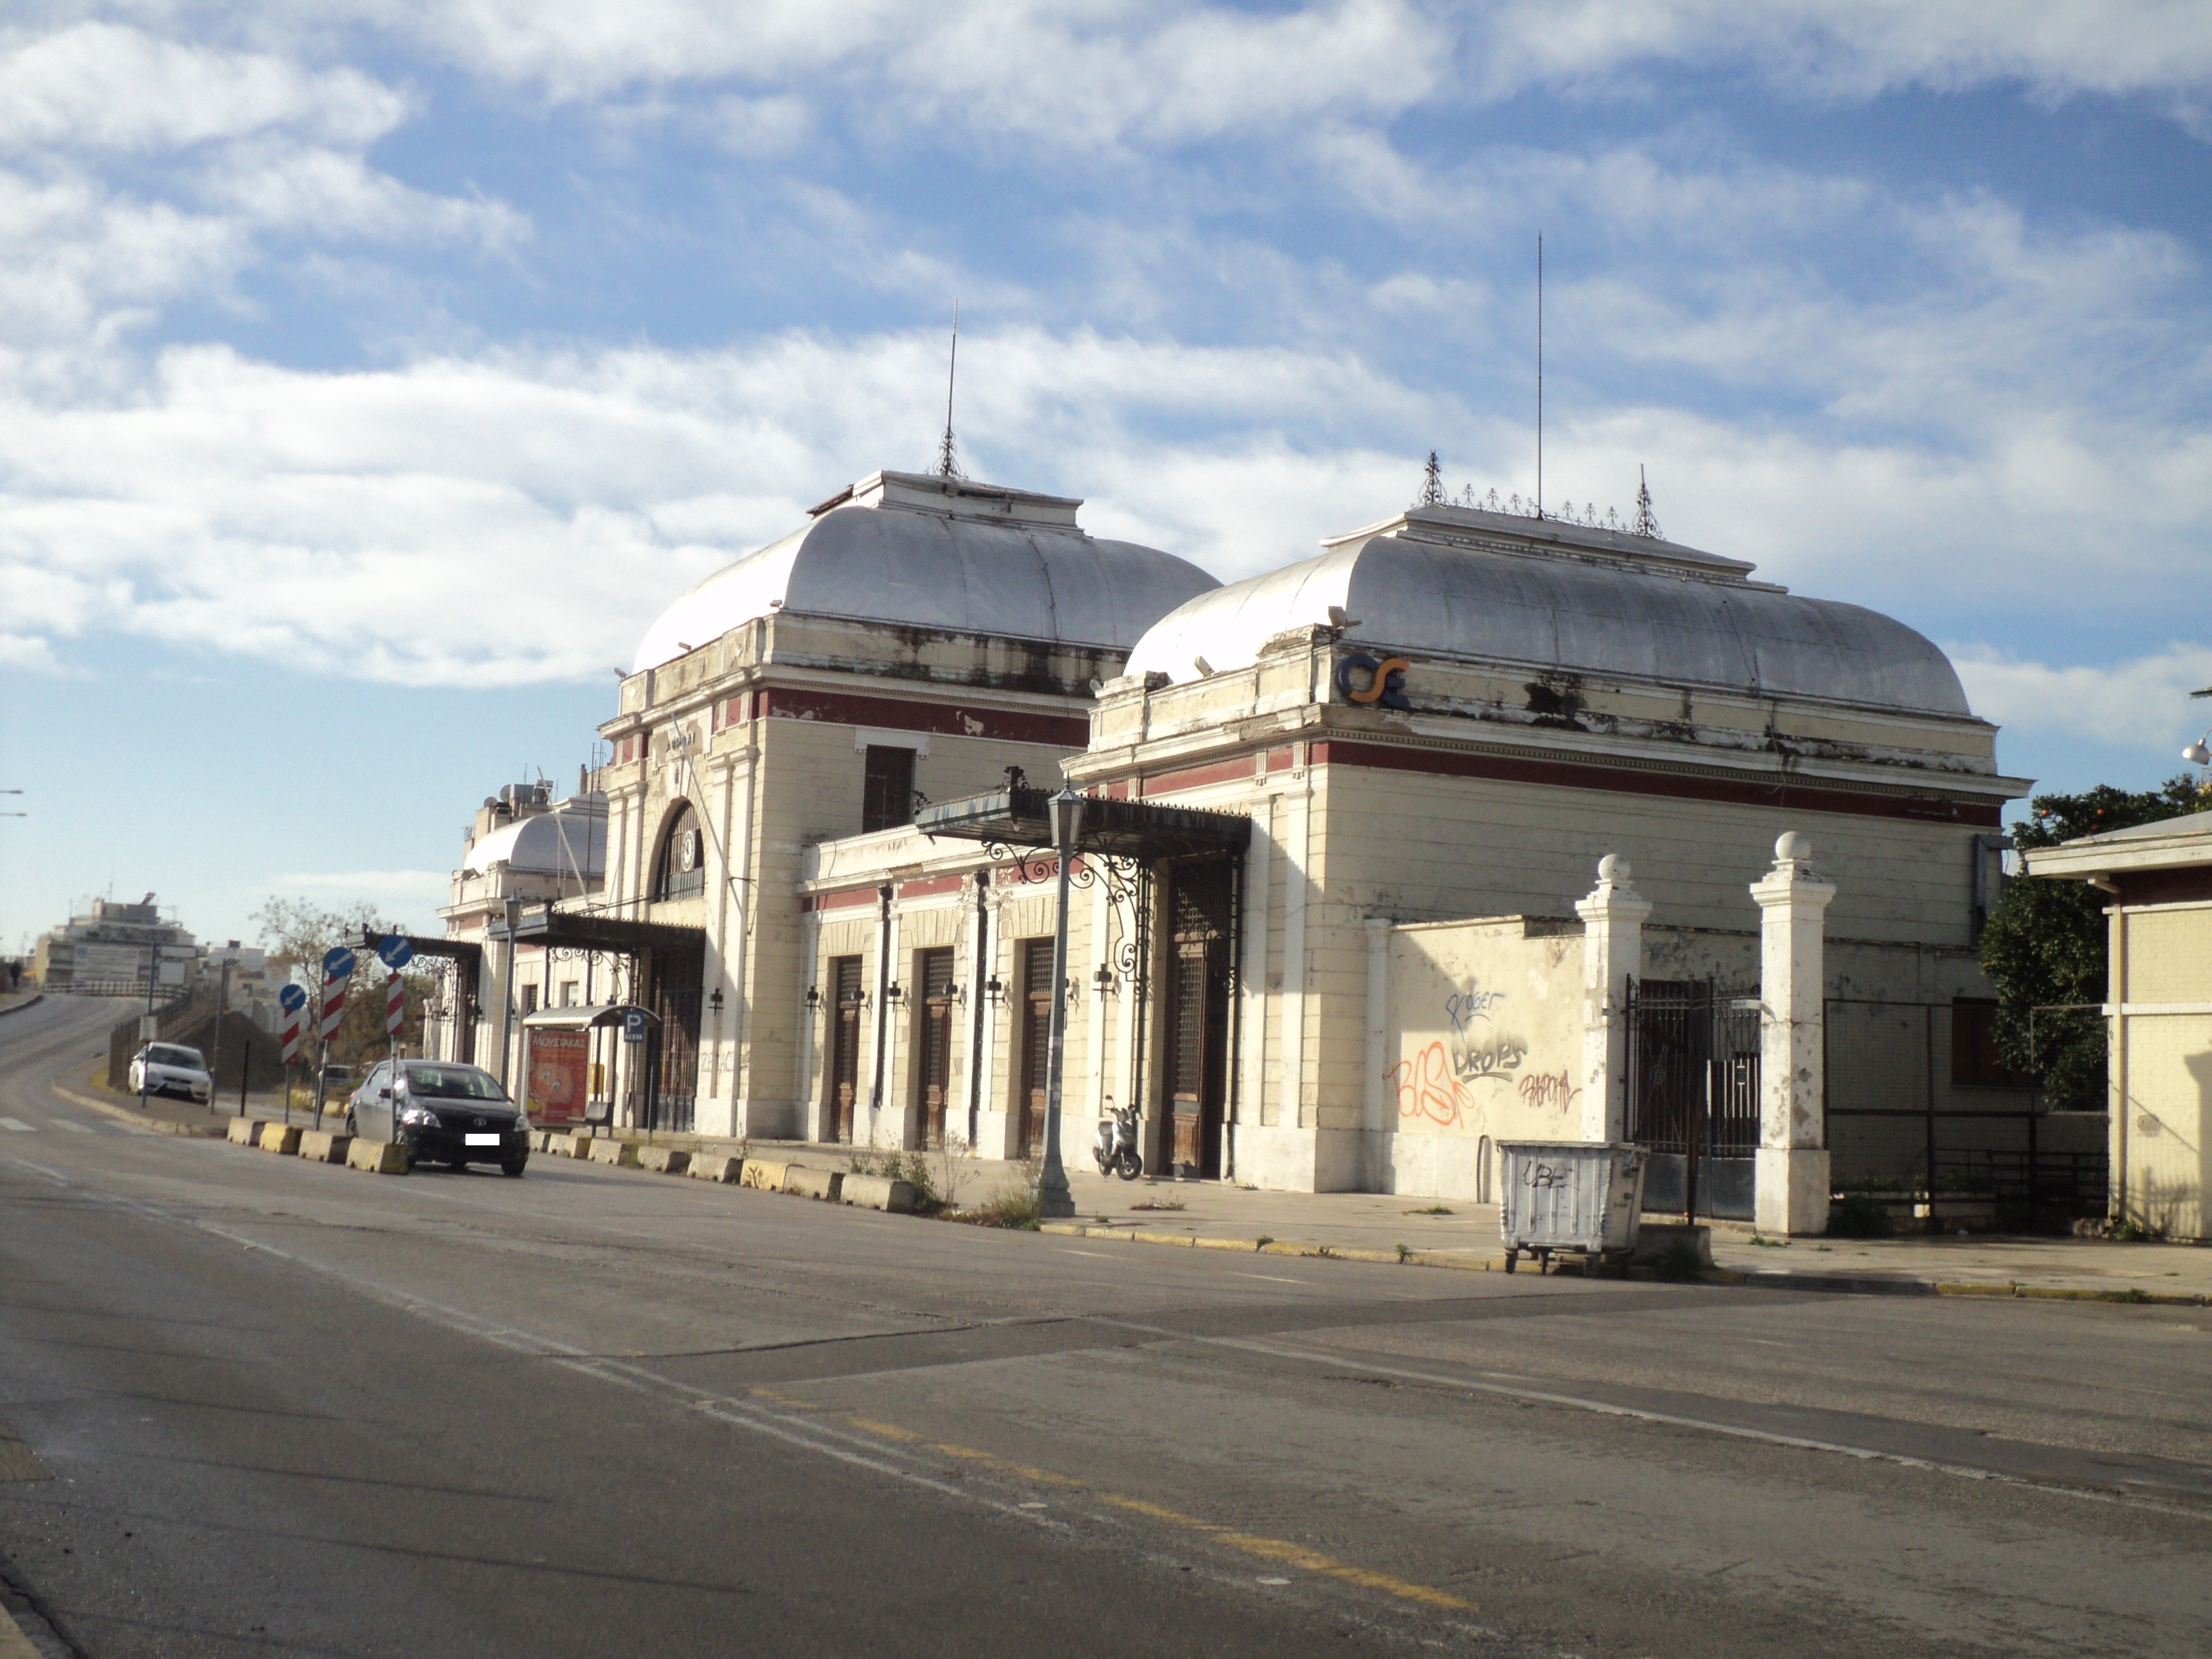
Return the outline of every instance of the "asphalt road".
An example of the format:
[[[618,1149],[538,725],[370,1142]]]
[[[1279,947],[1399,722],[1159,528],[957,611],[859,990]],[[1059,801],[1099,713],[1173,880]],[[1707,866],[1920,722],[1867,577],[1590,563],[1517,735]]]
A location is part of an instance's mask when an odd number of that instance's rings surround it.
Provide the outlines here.
[[[375,1176],[130,1129],[58,1099],[51,1079],[82,1079],[114,1010],[58,999],[0,1020],[0,1504],[6,1579],[78,1653],[121,1655],[1203,1655],[1367,1654],[2203,1656],[2212,1641],[2212,1312],[1814,1294],[1394,1268],[998,1233],[545,1159],[526,1175]]]

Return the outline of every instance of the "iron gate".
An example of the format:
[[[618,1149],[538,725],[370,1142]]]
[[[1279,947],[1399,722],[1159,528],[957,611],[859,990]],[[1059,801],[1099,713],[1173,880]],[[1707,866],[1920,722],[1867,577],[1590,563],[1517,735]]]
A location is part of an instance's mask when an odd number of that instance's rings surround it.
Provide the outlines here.
[[[1748,1220],[1754,1216],[1755,1155],[1759,1143],[1760,1006],[1757,996],[1720,992],[1714,981],[1635,981],[1628,985],[1628,1071],[1630,1139],[1650,1152],[1643,1200],[1647,1211]]]

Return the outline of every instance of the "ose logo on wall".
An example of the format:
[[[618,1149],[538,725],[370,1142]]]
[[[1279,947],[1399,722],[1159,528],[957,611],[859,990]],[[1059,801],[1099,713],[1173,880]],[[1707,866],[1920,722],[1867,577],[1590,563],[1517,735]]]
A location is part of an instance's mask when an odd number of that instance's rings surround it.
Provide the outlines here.
[[[699,868],[699,831],[696,829],[686,829],[678,832],[676,837],[676,854],[678,867],[682,872],[689,873]]]
[[[1405,676],[1412,665],[1409,660],[1400,656],[1379,659],[1364,652],[1353,652],[1340,659],[1335,672],[1336,688],[1354,705],[1379,705],[1397,710],[1410,710],[1412,706],[1404,691]],[[1355,676],[1364,674],[1365,684],[1354,685]]]

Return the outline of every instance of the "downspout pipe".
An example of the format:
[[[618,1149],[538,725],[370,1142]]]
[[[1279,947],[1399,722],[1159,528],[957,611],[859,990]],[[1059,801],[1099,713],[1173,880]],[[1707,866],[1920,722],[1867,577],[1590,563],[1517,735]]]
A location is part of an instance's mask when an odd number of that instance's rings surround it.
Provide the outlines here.
[[[879,913],[877,939],[878,963],[875,1002],[873,1074],[870,1105],[870,1143],[873,1145],[884,1091],[888,1012],[887,1001],[890,963],[890,914],[893,888],[887,883],[878,888]]]
[[[980,1132],[980,1102],[985,1033],[985,982],[990,954],[987,901],[988,872],[981,869],[975,873],[975,946],[969,973],[972,1024],[969,1062],[968,1146],[972,1153]]]

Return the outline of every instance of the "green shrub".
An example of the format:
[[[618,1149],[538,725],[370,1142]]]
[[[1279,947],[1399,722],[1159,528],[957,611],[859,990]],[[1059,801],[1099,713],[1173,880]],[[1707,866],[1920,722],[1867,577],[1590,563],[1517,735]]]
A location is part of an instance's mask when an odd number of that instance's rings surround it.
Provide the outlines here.
[[[1888,1236],[1892,1229],[1888,1207],[1868,1194],[1855,1192],[1844,1194],[1831,1209],[1827,1229],[1829,1236],[1847,1238],[1873,1238]]]

